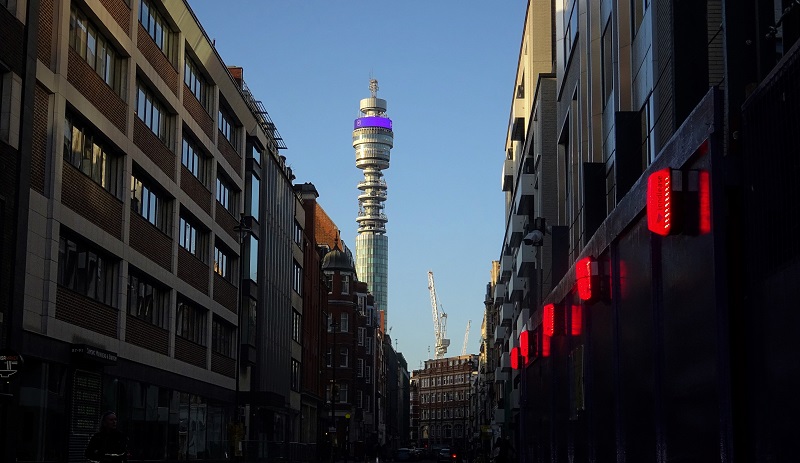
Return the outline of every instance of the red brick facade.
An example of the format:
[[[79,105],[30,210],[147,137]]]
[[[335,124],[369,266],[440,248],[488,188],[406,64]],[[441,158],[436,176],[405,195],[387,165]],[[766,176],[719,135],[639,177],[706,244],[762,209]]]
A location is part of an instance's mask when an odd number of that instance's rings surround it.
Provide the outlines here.
[[[56,318],[113,338],[118,338],[118,310],[81,295],[63,287],[58,287],[56,298]]]
[[[207,368],[206,355],[207,348],[185,339],[177,336],[175,338],[175,359],[206,369]]]
[[[163,144],[161,140],[136,116],[134,123],[134,143],[172,180],[175,180],[176,175],[175,160],[175,154]]]
[[[216,352],[212,352],[211,363],[211,370],[226,376],[233,378],[235,373],[235,359],[224,356]]]
[[[178,277],[185,281],[195,288],[205,294],[209,294],[209,267],[204,263],[185,249],[179,246],[178,263]]]
[[[125,341],[132,344],[139,346],[164,355],[168,355],[168,351],[169,331],[146,322],[135,317],[128,315],[126,320]]]
[[[172,257],[172,239],[146,220],[136,212],[131,212],[129,245],[134,249],[165,269],[171,271]]]
[[[178,93],[178,73],[174,66],[152,39],[146,30],[139,23],[138,30],[137,46],[147,60],[154,68],[158,74],[172,91],[176,96]]]
[[[52,51],[53,43],[53,35],[54,7],[53,0],[40,0],[39,19],[39,27],[37,41],[37,58],[44,63],[48,68],[53,69]]]
[[[212,139],[214,134],[214,123],[211,117],[206,110],[185,84],[183,87],[183,104],[185,108],[207,136]]]
[[[238,242],[240,237],[234,227],[238,226],[239,222],[230,212],[217,201],[215,201],[215,221],[233,238]]]
[[[131,33],[130,23],[131,19],[131,9],[124,0],[101,0],[101,3],[114,19],[117,24],[122,28],[129,37]]]
[[[207,213],[210,215],[211,211],[211,193],[208,188],[199,181],[185,166],[181,165],[181,178],[180,182],[181,188],[191,199]]]
[[[61,198],[62,203],[82,216],[118,239],[122,240],[122,219],[123,203],[85,175],[80,172],[70,163],[64,162]]]
[[[218,131],[218,149],[225,159],[234,169],[237,175],[241,176],[240,170],[241,168],[241,158],[239,154],[221,132]]]
[[[233,313],[237,313],[237,287],[227,280],[215,272],[214,275],[214,300],[233,312]]]
[[[44,87],[37,85],[35,89],[34,102],[33,138],[31,152],[31,188],[41,194],[44,194],[44,188],[46,167],[48,130],[49,104],[49,95]]]
[[[101,78],[77,52],[70,47],[69,51],[67,79],[82,95],[94,105],[97,110],[117,127],[121,132],[125,133],[127,121],[128,106]]]

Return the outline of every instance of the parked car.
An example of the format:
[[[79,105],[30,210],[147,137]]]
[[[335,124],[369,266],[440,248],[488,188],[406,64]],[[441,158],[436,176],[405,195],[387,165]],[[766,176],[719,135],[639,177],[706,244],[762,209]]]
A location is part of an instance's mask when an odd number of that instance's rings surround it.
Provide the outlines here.
[[[459,457],[456,451],[449,448],[443,448],[438,451],[437,458],[437,463],[456,463],[459,461]]]
[[[398,448],[395,453],[395,461],[399,462],[406,461],[411,461],[415,460],[413,452],[408,448]]]

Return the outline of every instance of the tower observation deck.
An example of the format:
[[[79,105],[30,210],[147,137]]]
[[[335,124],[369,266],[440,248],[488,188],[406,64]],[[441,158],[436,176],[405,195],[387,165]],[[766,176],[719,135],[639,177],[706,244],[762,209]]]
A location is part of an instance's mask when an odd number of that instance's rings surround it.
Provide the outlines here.
[[[371,96],[360,101],[360,117],[354,120],[353,145],[355,151],[356,167],[364,171],[364,179],[358,183],[359,194],[358,198],[359,208],[356,220],[358,224],[358,235],[356,239],[356,270],[359,280],[366,282],[375,299],[375,308],[384,313],[383,322],[385,328],[387,308],[388,266],[388,238],[386,234],[387,217],[384,213],[384,203],[387,197],[387,187],[382,171],[389,168],[390,151],[393,146],[392,121],[386,115],[386,100],[377,98],[378,84],[376,79],[370,79]]]

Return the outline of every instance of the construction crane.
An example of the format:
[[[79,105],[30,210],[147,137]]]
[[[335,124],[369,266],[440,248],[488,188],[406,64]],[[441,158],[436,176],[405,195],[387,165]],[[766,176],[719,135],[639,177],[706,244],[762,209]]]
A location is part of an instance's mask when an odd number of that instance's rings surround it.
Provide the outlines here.
[[[466,355],[467,351],[467,347],[470,328],[471,322],[471,320],[468,320],[468,322],[464,338],[464,341],[461,353],[462,356]]]
[[[447,314],[442,310],[440,314],[439,308],[439,304],[436,297],[433,272],[429,270],[428,275],[428,287],[430,294],[432,310],[435,337],[434,358],[436,359],[440,359],[444,357],[451,340],[446,338],[446,326]]]

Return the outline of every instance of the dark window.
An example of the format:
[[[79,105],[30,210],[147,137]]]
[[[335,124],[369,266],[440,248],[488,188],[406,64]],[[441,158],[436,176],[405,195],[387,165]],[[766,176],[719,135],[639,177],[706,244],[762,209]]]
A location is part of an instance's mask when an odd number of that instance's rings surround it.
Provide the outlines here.
[[[206,247],[207,237],[205,233],[201,231],[188,219],[181,215],[180,220],[180,229],[179,244],[185,249],[204,262],[206,262],[207,254]]]
[[[120,165],[122,157],[116,154],[114,150],[110,149],[111,145],[104,139],[98,136],[98,132],[90,128],[68,113],[65,117],[64,142],[64,150],[63,155],[64,159],[116,197],[121,199]]]
[[[198,344],[205,346],[207,342],[206,336],[207,330],[207,310],[197,306],[185,300],[179,300],[177,307],[176,330],[176,335],[180,337]]]
[[[212,324],[212,347],[213,351],[230,358],[234,358],[235,346],[235,327],[232,325],[217,317],[214,317]]]
[[[168,315],[167,310],[169,295],[169,289],[159,284],[153,279],[147,276],[142,272],[135,269],[130,270],[128,289],[128,312],[130,315],[162,328],[168,328]]]
[[[164,144],[169,146],[171,140],[172,122],[172,118],[166,110],[165,107],[155,95],[154,93],[140,83],[137,92],[137,99],[136,114]]]
[[[295,292],[302,295],[303,285],[303,269],[295,260],[293,263],[293,288]]]
[[[163,196],[161,192],[153,188],[149,180],[141,180],[135,174],[131,176],[131,206],[132,210],[140,215],[167,235],[171,235],[171,217],[170,202]]]
[[[199,68],[194,61],[190,57],[186,56],[184,66],[184,82],[192,93],[206,110],[209,106],[209,100],[208,96],[209,90],[209,86],[206,80],[199,71]]]
[[[236,129],[233,117],[224,109],[220,108],[218,112],[218,126],[219,130],[222,134],[230,143],[236,150],[237,147]]]
[[[300,342],[301,338],[300,338],[302,330],[302,321],[301,314],[298,312],[293,310],[293,318],[292,339],[297,342]]]
[[[296,360],[292,358],[291,365],[291,389],[297,392],[300,388],[300,363]]]
[[[182,147],[182,165],[186,167],[203,185],[208,185],[207,167],[208,157],[198,148],[198,144],[184,136]]]
[[[62,231],[59,242],[59,253],[58,284],[78,293],[112,307],[116,307],[117,297],[117,285],[119,260],[110,256],[98,247]]]
[[[236,210],[236,191],[229,181],[218,175],[216,182],[216,199],[226,210],[236,217],[238,217],[238,214]]]
[[[168,24],[163,16],[154,6],[149,0],[140,0],[139,21],[150,36],[168,59],[172,62],[174,57],[173,46],[173,34]]]
[[[565,27],[564,44],[564,60],[565,66],[576,43],[578,31],[578,11],[577,0],[566,0],[565,4],[564,29]]]
[[[611,21],[610,18],[607,22],[603,32],[601,45],[602,65],[603,68],[602,73],[603,103],[604,107],[608,102],[614,87],[613,45]]]
[[[70,18],[69,44],[118,95],[122,96],[123,89],[122,80],[126,74],[124,66],[125,62],[118,54],[112,44],[105,38],[85,15],[73,5],[71,9]]]
[[[214,271],[225,279],[231,281],[231,260],[227,251],[222,249],[219,245],[215,245],[214,254]]]

